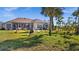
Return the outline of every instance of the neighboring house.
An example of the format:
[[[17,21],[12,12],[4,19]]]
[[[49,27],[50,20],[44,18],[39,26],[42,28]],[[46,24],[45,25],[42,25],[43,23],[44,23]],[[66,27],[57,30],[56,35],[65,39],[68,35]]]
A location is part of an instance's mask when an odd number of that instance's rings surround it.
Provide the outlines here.
[[[26,18],[16,18],[16,19],[8,21],[9,22],[4,23],[3,27],[7,30],[11,30],[22,29],[27,29],[28,30],[32,28],[35,30],[43,30],[48,28],[48,23],[44,21],[36,19],[34,20]],[[32,27],[32,25],[33,25],[33,26]]]

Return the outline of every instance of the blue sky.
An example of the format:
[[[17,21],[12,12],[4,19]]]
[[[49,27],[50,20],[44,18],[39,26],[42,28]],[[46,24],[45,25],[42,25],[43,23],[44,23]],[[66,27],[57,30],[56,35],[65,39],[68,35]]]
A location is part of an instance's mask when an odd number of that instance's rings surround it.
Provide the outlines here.
[[[43,16],[45,15],[40,14],[41,10],[41,8],[39,7],[0,7],[0,21],[5,22],[16,18],[20,18],[18,17],[23,18],[21,17],[27,18],[36,19],[47,20],[50,18],[48,17]],[[64,14],[63,15],[64,19],[62,20],[66,21],[67,19],[67,17],[72,16],[72,12],[78,8],[75,7],[67,7],[63,10]]]

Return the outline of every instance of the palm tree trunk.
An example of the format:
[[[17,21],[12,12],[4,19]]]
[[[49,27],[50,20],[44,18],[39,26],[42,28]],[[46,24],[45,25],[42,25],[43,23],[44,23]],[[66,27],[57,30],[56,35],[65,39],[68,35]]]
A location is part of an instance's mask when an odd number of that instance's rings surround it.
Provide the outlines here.
[[[75,33],[79,34],[79,18],[78,16],[78,21],[77,32]]]
[[[52,30],[54,30],[54,28],[53,17],[51,17],[52,26]]]
[[[49,36],[51,36],[52,28],[52,23],[53,17],[50,17],[49,29]]]
[[[75,24],[73,25],[75,25],[74,29],[75,33],[77,32],[77,28],[76,24],[77,16],[75,19]]]
[[[16,32],[15,33],[19,32],[18,31],[18,25],[16,25]]]
[[[31,23],[30,26],[30,30],[29,35],[30,35],[34,32],[33,27],[33,23]]]

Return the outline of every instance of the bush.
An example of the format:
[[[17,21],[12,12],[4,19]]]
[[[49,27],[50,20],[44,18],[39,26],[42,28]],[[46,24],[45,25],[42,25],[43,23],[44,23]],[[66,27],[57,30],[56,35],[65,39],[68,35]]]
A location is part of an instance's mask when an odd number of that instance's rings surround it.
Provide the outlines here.
[[[0,30],[5,30],[5,28],[1,28]]]

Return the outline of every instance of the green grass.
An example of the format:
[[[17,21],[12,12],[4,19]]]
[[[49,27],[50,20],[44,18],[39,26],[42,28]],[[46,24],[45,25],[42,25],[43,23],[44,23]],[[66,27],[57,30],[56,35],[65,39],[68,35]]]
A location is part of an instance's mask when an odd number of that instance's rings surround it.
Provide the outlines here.
[[[34,33],[29,36],[28,34],[27,36],[28,32],[29,31],[21,31],[21,30],[17,32],[19,33],[15,33],[15,31],[10,30],[12,31],[8,30],[0,30],[0,50],[16,50],[14,51],[18,50],[22,50],[23,52],[23,50],[27,51],[31,50],[29,51],[78,51],[79,49],[79,35],[72,34],[71,36],[71,34],[57,33],[52,33],[52,36],[48,36],[48,32],[47,31],[43,31],[37,32]]]
[[[14,33],[16,32],[13,30],[0,30],[0,41],[8,40],[12,39],[10,40],[15,39],[27,37],[26,32],[24,31],[18,31],[18,33]]]

